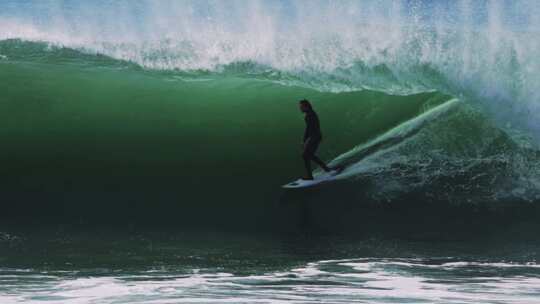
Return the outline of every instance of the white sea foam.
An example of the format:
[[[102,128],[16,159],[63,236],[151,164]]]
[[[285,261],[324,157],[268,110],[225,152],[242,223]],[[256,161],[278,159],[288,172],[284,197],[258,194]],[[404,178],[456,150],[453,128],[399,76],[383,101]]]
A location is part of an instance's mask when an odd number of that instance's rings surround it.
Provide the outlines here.
[[[81,277],[70,275],[64,277],[60,275],[44,277],[34,283],[35,287],[29,289],[16,285],[7,292],[0,288],[0,299],[4,303],[15,303],[20,300],[29,303],[120,303],[139,301],[146,303],[212,303],[320,303],[320,301],[336,303],[377,303],[400,302],[457,303],[535,303],[540,292],[536,264],[520,263],[440,260],[376,258],[362,258],[314,262],[286,271],[243,276],[226,273],[195,273],[178,276],[164,277],[151,271],[114,276],[103,276]],[[26,272],[20,271],[17,278],[10,277],[10,281],[25,280]],[[0,280],[4,276],[0,270]],[[514,269],[521,269],[518,274]]]

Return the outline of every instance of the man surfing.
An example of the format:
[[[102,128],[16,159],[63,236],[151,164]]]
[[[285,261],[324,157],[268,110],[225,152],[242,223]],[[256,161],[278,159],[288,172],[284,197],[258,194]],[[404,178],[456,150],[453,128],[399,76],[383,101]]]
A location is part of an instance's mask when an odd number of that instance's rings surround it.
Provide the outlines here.
[[[313,161],[319,165],[325,172],[330,172],[337,169],[330,168],[321,160],[315,155],[315,153],[322,139],[322,134],[320,128],[320,123],[317,115],[309,101],[305,99],[299,101],[299,110],[305,114],[306,127],[302,143],[302,147],[303,151],[302,156],[304,160],[306,171],[306,175],[301,180],[313,180],[311,161]]]

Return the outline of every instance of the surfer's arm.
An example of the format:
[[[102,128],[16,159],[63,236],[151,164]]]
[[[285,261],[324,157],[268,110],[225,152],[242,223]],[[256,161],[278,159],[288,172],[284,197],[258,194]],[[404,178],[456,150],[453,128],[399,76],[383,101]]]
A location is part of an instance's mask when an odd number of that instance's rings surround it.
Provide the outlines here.
[[[305,144],[309,139],[311,137],[313,128],[314,128],[314,124],[316,123],[312,115],[306,115],[305,122],[306,120],[306,128],[305,130],[303,140]]]
[[[311,139],[311,137],[307,137],[302,144],[302,149],[305,150],[306,146],[307,146]]]

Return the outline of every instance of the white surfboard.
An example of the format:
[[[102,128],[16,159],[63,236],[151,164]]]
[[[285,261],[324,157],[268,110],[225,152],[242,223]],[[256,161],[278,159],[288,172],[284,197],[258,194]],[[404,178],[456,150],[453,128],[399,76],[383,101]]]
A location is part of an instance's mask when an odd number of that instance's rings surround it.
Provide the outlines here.
[[[323,183],[331,181],[337,179],[337,176],[342,172],[342,168],[337,170],[333,170],[327,173],[325,172],[316,176],[315,175],[313,180],[307,180],[299,179],[295,181],[289,183],[282,186],[284,188],[301,188],[314,186]]]

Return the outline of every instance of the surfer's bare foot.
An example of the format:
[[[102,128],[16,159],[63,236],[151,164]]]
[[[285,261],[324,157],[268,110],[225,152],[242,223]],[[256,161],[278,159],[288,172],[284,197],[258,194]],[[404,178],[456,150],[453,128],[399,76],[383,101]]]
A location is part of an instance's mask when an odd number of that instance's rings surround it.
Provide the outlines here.
[[[304,180],[311,180],[315,179],[311,176],[305,176],[300,179]]]

